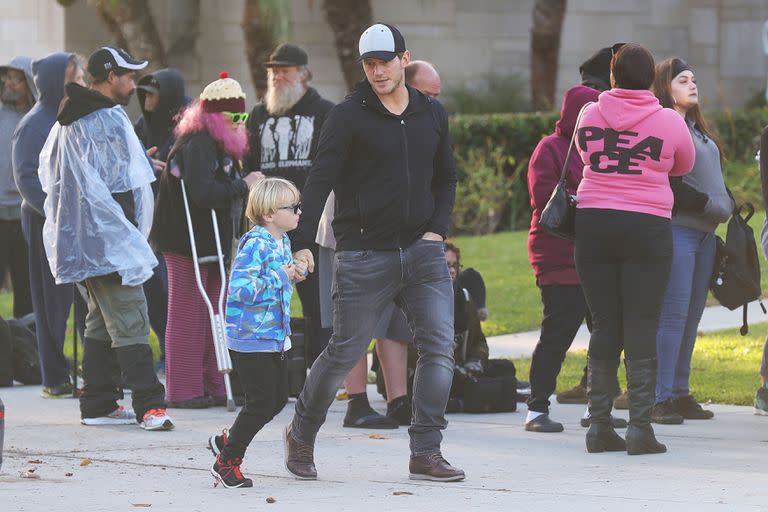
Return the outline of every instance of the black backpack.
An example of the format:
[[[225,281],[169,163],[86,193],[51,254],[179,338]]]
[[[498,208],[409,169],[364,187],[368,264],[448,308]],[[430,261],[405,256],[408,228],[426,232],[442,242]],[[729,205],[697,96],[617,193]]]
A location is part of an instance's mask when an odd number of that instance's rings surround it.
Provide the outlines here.
[[[743,321],[740,331],[742,337],[748,333],[747,312],[747,304],[757,299],[764,313],[766,309],[761,300],[760,268],[756,243],[753,231],[748,222],[754,214],[754,207],[749,202],[743,205],[735,208],[728,223],[725,242],[720,237],[716,237],[717,247],[715,263],[710,285],[710,289],[717,300],[728,309],[733,310],[741,306],[743,310]],[[742,211],[746,211],[746,215],[742,216]]]
[[[6,320],[0,317],[0,386],[12,386],[15,380],[27,385],[36,385],[42,383],[37,343],[35,335],[21,319],[12,319]]]

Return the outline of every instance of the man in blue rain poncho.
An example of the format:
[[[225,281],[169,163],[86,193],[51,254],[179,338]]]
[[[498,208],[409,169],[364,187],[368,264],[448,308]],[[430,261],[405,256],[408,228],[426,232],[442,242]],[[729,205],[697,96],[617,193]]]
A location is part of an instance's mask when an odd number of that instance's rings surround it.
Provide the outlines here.
[[[89,57],[88,70],[92,77],[91,89],[72,83],[65,86],[66,96],[40,156],[39,178],[46,196],[44,207],[46,219],[43,230],[44,245],[52,273],[58,283],[84,282],[89,292],[88,314],[86,318],[83,366],[85,385],[80,400],[82,423],[86,425],[124,424],[138,422],[147,430],[166,430],[174,427],[165,410],[164,388],[155,375],[149,337],[147,306],[141,284],[151,276],[157,261],[146,239],[152,221],[153,197],[150,183],[155,180],[151,162],[146,155],[123,108],[135,92],[135,71],[145,68],[148,62],[135,59],[122,49],[103,47]],[[132,390],[133,411],[118,406],[117,399],[122,398],[121,383],[114,380],[121,372],[126,386]]]

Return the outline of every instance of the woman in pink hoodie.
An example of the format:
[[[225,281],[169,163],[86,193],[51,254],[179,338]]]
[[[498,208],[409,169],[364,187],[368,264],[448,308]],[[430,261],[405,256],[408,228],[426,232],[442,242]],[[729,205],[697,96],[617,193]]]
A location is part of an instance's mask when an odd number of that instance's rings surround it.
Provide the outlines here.
[[[588,452],[626,451],[630,454],[663,453],[667,448],[656,440],[650,422],[650,413],[654,403],[656,379],[656,338],[661,307],[670,272],[672,254],[671,215],[673,198],[668,176],[679,176],[691,171],[696,153],[685,121],[673,110],[663,108],[650,90],[655,74],[653,56],[638,44],[615,45],[611,66],[612,90],[602,93],[595,105],[587,107],[578,130],[578,148],[585,165],[577,196],[575,256],[577,270],[593,320],[589,352],[589,408],[592,422],[586,436]],[[622,347],[625,352],[630,408],[630,424],[624,441],[612,428],[610,415],[614,394],[618,386],[616,376]]]

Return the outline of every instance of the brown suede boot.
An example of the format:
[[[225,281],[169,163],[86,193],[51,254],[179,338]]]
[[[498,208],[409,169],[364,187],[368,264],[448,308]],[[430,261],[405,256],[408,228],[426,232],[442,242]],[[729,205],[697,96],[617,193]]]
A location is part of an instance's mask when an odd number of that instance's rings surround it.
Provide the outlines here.
[[[442,457],[440,452],[432,454],[419,456],[411,456],[409,464],[410,476],[409,478],[413,480],[425,480],[447,482],[464,480],[465,476],[464,471],[451,465]]]
[[[317,474],[313,454],[313,445],[299,441],[291,434],[291,424],[286,426],[284,433],[285,459],[285,465],[287,470],[298,479],[305,480],[317,480]]]

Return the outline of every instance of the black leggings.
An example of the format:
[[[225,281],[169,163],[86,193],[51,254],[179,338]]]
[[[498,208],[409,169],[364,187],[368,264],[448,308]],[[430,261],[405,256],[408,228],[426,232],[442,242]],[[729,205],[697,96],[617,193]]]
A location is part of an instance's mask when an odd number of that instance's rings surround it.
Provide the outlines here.
[[[576,221],[575,262],[587,303],[592,314],[593,324],[589,349],[590,358],[605,360],[618,360],[623,346],[627,360],[656,358],[656,338],[661,308],[669,277],[672,255],[671,223],[669,219],[642,213],[602,209],[577,209]]]
[[[229,440],[222,452],[222,460],[242,458],[248,446],[256,434],[284,408],[288,398],[287,375],[287,367],[283,354],[271,352],[246,353],[230,351],[233,364],[245,395],[245,403],[229,432]]]

